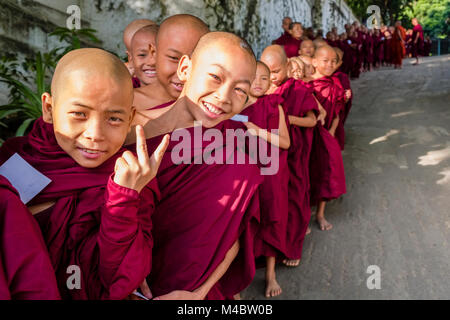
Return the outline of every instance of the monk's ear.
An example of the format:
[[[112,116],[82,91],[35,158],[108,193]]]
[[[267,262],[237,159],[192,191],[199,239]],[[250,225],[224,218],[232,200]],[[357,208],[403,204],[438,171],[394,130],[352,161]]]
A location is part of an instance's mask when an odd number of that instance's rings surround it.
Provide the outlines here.
[[[149,44],[149,49],[150,55],[155,56],[156,56],[156,46],[153,44]]]
[[[192,66],[192,62],[188,55],[183,55],[180,60],[178,65],[177,74],[178,77],[181,81],[186,82],[190,74]]]
[[[53,99],[51,95],[49,93],[45,92],[46,93],[43,93],[41,97],[42,109],[43,118],[44,122],[51,124],[53,123],[52,114],[53,103]]]

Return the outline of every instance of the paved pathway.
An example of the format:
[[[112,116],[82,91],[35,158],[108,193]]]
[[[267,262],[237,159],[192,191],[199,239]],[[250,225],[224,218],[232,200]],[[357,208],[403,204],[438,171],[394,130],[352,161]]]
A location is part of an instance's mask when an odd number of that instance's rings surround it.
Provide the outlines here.
[[[327,206],[326,214],[334,228],[327,232],[319,230],[316,224],[312,224],[313,233],[305,240],[303,258],[298,268],[292,269],[279,266],[278,277],[284,291],[279,299],[450,299],[450,55],[423,59],[420,66],[411,66],[411,60],[404,60],[404,69],[382,68],[373,72],[362,74],[361,78],[352,82],[355,99],[346,127],[347,143],[343,155],[345,164],[348,193],[340,199],[334,201]],[[264,299],[264,269],[259,269],[252,284],[242,295],[244,299]],[[381,271],[381,289],[368,290],[366,282],[369,275],[366,269],[371,265],[378,265]]]

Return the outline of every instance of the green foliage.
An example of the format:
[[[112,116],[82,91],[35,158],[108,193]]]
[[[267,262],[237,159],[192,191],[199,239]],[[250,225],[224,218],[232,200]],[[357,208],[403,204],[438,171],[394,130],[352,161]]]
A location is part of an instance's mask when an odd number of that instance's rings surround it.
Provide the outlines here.
[[[95,30],[89,29],[70,30],[66,28],[58,28],[49,36],[57,36],[63,45],[54,49],[47,53],[37,52],[34,57],[28,58],[22,63],[19,62],[17,55],[10,54],[6,54],[0,57],[0,81],[6,84],[9,90],[8,100],[8,104],[0,106],[0,126],[6,127],[5,122],[10,122],[11,119],[20,121],[13,121],[11,122],[18,123],[14,129],[16,136],[24,135],[32,122],[42,115],[41,106],[41,97],[44,92],[50,92],[50,87],[51,77],[58,61],[64,54],[70,51],[81,47],[81,39],[88,39],[92,42],[101,42],[94,36]]]
[[[449,19],[450,15],[450,0],[417,0],[419,1],[414,1],[412,6],[403,12],[402,20],[406,20],[408,22],[407,26],[410,26],[410,20],[414,17],[418,18],[419,22],[424,29],[425,33],[432,37],[441,38],[443,39],[448,37],[450,33],[450,23]]]
[[[369,15],[365,12],[370,5],[377,5],[380,7],[382,19],[385,25],[392,24],[397,20],[401,20],[404,27],[408,28],[412,28],[411,21],[412,17],[417,17],[420,23],[424,29],[425,33],[433,37],[445,38],[449,36],[450,30],[450,0],[347,0],[348,4],[355,14],[361,21],[365,21]]]

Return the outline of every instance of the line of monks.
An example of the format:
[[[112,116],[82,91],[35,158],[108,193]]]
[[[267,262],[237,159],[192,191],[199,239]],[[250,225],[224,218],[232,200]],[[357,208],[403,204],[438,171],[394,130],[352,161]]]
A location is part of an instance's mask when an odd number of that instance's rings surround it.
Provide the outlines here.
[[[302,55],[301,48],[304,41],[314,41],[315,43],[325,41],[329,46],[338,47],[345,53],[343,63],[339,70],[345,73],[353,79],[358,78],[361,72],[370,71],[381,66],[394,66],[394,68],[401,68],[402,64],[402,59],[406,57],[413,57],[417,59],[415,64],[418,64],[418,56],[429,56],[431,49],[431,41],[428,36],[425,40],[423,30],[416,17],[412,19],[413,29],[405,30],[402,26],[400,21],[396,21],[395,26],[382,26],[379,28],[369,29],[357,22],[345,25],[345,32],[338,34],[336,26],[326,33],[326,38],[323,38],[323,30],[318,30],[316,34],[312,28],[303,29],[301,23],[292,21],[291,17],[284,17],[282,26],[285,32],[272,43],[284,46],[288,57],[292,57]],[[310,46],[309,42],[303,46]]]
[[[351,106],[352,94],[348,74],[339,70],[346,62],[348,51],[317,41],[301,41],[300,56],[290,57],[287,50],[276,43],[265,48],[258,62],[250,45],[239,36],[226,32],[211,32],[203,21],[193,15],[179,14],[167,18],[159,25],[147,19],[134,20],[123,32],[128,58],[126,65],[114,55],[100,49],[88,48],[70,51],[58,63],[52,79],[51,92],[42,95],[42,117],[36,120],[30,133],[6,141],[0,149],[0,165],[17,153],[37,170],[51,179],[51,183],[26,205],[21,201],[17,189],[4,177],[0,175],[0,299],[239,299],[239,293],[251,283],[257,266],[266,266],[266,297],[278,296],[283,291],[276,279],[275,267],[281,262],[292,268],[299,265],[305,236],[310,231],[311,207],[317,206],[316,221],[320,230],[330,230],[332,226],[324,217],[326,203],[343,195],[346,189],[342,151],[345,141],[344,126]],[[263,175],[260,169],[266,165],[262,159],[252,162],[249,150],[232,146],[232,155],[221,152],[230,145],[230,140],[205,138],[201,142],[183,141],[189,161],[173,162],[171,155],[179,151],[180,131],[194,135],[200,129],[212,129],[224,135],[229,130],[244,130],[262,146],[273,146],[279,168],[275,174]],[[197,163],[194,159],[205,152],[218,161]],[[236,113],[249,118],[244,122],[230,120]]]

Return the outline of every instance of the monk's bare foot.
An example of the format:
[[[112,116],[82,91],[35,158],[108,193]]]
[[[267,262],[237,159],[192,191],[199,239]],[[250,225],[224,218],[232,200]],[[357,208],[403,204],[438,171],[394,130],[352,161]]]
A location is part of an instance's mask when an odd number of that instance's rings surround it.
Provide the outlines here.
[[[281,294],[282,292],[282,290],[275,278],[273,278],[271,279],[266,281],[265,297],[268,298],[277,296]]]
[[[236,294],[233,296],[234,300],[242,300],[240,293]]]
[[[288,259],[284,259],[283,262],[286,266],[291,267],[297,267],[299,265],[300,261],[300,259],[293,259],[295,260]]]
[[[306,235],[309,235],[311,233],[311,229],[308,225],[306,232]]]
[[[319,224],[320,230],[325,231],[331,230],[333,226],[323,217],[317,217],[317,223]]]

